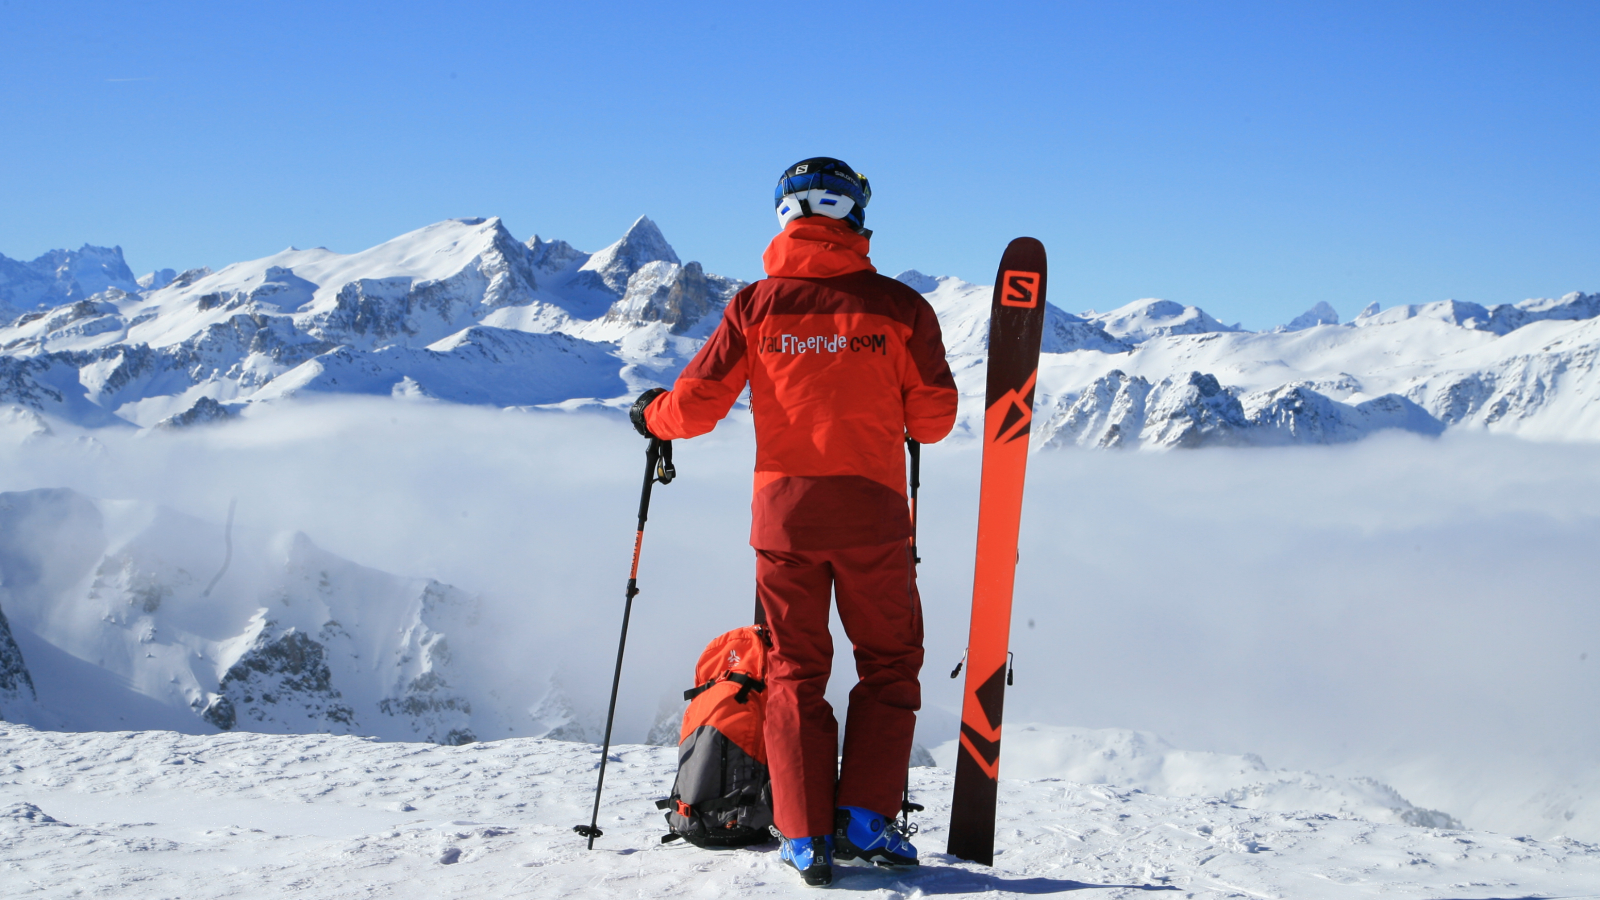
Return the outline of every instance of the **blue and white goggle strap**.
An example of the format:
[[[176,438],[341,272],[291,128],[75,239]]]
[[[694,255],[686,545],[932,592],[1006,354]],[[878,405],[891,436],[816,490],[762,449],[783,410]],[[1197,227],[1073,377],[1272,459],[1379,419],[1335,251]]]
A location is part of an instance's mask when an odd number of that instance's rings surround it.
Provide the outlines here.
[[[775,209],[782,228],[795,218],[818,215],[847,220],[858,230],[864,226],[864,208],[870,199],[870,188],[862,177],[860,186],[850,180],[825,172],[784,176],[775,188]]]
[[[779,198],[776,212],[781,229],[796,218],[815,215],[850,221],[853,227],[859,225],[859,211],[853,199],[847,196],[819,188],[784,195]]]

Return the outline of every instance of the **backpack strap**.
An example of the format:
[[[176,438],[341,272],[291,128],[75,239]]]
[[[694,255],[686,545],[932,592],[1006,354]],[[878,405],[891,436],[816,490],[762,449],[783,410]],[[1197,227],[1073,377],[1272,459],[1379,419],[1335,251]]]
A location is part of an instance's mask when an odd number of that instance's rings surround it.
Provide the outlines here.
[[[766,686],[763,680],[752,677],[741,672],[731,672],[726,675],[726,680],[742,685],[734,698],[740,704],[748,703],[750,691],[764,692]],[[719,678],[710,681],[685,691],[684,696],[685,701],[691,701],[723,680]]]
[[[740,684],[741,688],[734,697],[737,702],[743,704],[748,702],[750,692],[754,691],[758,693],[764,692],[766,686],[763,681],[740,672],[728,673],[727,680]]]

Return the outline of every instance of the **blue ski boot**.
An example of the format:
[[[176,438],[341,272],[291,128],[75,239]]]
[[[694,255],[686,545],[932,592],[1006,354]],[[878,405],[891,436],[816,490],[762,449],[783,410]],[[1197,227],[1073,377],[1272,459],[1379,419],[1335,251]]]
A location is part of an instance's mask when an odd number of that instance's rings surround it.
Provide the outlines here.
[[[781,839],[780,859],[798,871],[806,884],[813,886],[825,886],[832,882],[833,837],[829,836],[786,838]]]
[[[841,807],[836,812],[834,839],[836,855],[841,860],[859,859],[883,866],[914,866],[918,864],[916,849],[902,833],[895,828],[892,820],[880,814],[858,807]]]

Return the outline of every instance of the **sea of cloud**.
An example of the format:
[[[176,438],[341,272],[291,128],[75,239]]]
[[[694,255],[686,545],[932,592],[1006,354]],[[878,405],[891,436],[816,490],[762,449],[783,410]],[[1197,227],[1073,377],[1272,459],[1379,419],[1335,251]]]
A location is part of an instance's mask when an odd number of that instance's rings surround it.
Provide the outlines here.
[[[1473,826],[1554,835],[1564,820],[1600,833],[1600,718],[1593,714],[1600,676],[1600,447],[1451,434],[1439,440],[1394,434],[1348,446],[1157,453],[1054,450],[1031,457],[1013,620],[1016,682],[1007,694],[1008,721],[1152,731],[1185,750],[1261,754],[1270,765],[1379,777],[1417,804],[1447,811]],[[53,437],[0,441],[0,491],[66,486],[96,498],[153,501],[219,524],[234,501],[241,530],[302,531],[323,548],[378,570],[436,578],[484,595],[495,643],[472,648],[521,688],[557,679],[591,720],[604,714],[643,472],[643,444],[617,412],[498,411],[429,402],[342,399],[263,408],[241,422],[184,431],[78,431],[56,424]],[[638,740],[689,681],[697,651],[711,636],[749,621],[754,601],[748,531],[753,438],[747,415],[736,415],[710,435],[676,445],[679,480],[657,488],[644,545],[618,724],[620,740]],[[953,737],[961,682],[947,678],[967,639],[980,449],[970,442],[925,448],[920,546],[928,651],[921,742],[930,747]],[[848,669],[848,644],[839,637],[839,669]],[[833,694],[840,705],[849,679],[837,677]]]

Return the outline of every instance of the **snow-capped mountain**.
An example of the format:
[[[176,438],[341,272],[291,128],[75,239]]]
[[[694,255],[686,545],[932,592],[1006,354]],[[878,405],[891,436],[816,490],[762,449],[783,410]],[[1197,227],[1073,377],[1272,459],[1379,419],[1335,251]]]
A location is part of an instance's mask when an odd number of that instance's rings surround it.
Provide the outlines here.
[[[29,262],[13,260],[0,253],[0,319],[9,319],[27,311],[48,308],[78,301],[112,289],[128,292],[136,291],[147,285],[135,277],[123,258],[121,247],[105,248],[86,245],[76,251],[53,250]],[[153,285],[161,273],[153,273],[147,277]]]
[[[153,273],[145,288],[128,276],[89,297],[24,313],[0,330],[0,399],[85,424],[157,424],[207,401],[229,409],[309,391],[424,396],[457,402],[518,406],[621,397],[673,374],[714,325],[714,313],[743,283],[704,272],[697,263],[682,264],[655,224],[642,216],[619,241],[594,254],[583,253],[560,241],[516,242],[497,218],[443,221],[353,255],[291,248],[266,258],[210,270],[191,270],[162,283],[168,273]]]
[[[1594,363],[1600,347],[1600,294],[1573,293],[1556,300],[1540,299],[1489,307],[1452,301],[1367,311],[1346,326],[1326,304],[1319,304],[1284,326],[1258,333],[1223,324],[1197,307],[1146,299],[1107,313],[1070,314],[1048,307],[1036,406],[1035,446],[1178,447],[1344,443],[1387,428],[1434,435],[1453,427],[1513,433],[1547,439],[1600,439],[1600,407],[1588,401],[1600,391]],[[962,397],[962,423],[973,430],[981,415],[989,288],[911,271],[898,277],[924,293],[938,312]]]
[[[1238,331],[1243,330],[1237,325],[1225,325],[1197,307],[1184,305],[1161,299],[1142,299],[1107,313],[1086,312],[1083,317],[1101,325],[1107,332],[1120,339],[1135,344],[1157,337]]]
[[[740,283],[682,261],[654,223],[642,216],[619,241],[593,254],[538,236],[519,244],[497,218],[439,222],[356,254],[294,249],[218,270],[160,271],[134,280],[117,250],[55,251],[27,264],[0,259],[0,302],[25,310],[0,329],[0,402],[86,425],[175,426],[226,419],[256,403],[315,393],[356,393],[509,407],[623,405],[645,387],[668,384],[707,336]],[[1184,447],[1348,442],[1387,428],[1435,435],[1448,428],[1476,428],[1548,439],[1600,439],[1600,414],[1592,403],[1600,294],[1575,294],[1490,307],[1454,301],[1368,310],[1346,325],[1325,302],[1279,327],[1258,334],[1222,322],[1200,308],[1160,299],[1139,300],[1112,311],[1076,315],[1048,306],[1038,396],[1037,446]],[[897,277],[929,298],[938,314],[963,398],[960,433],[974,434],[981,419],[990,287],[908,271]]]

